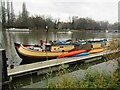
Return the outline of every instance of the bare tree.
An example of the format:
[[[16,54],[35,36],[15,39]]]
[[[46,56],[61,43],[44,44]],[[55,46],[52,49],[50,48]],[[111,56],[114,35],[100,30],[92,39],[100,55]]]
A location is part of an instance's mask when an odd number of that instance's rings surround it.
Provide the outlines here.
[[[14,12],[13,3],[11,1],[11,7],[10,20],[10,26],[13,27],[14,27],[15,20],[15,16]]]
[[[5,5],[5,1],[3,0],[1,0],[2,13],[2,29],[4,30],[6,27],[6,16]]]
[[[28,28],[28,12],[26,6],[26,5],[23,1],[22,10],[22,24],[23,28]]]
[[[10,9],[9,0],[7,0],[7,28],[11,27],[10,26]]]

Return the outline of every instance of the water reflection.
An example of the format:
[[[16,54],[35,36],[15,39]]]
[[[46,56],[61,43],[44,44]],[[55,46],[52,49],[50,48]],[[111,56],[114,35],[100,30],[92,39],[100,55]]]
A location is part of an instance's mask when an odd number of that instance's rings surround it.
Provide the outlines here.
[[[27,44],[39,44],[40,39],[41,40],[44,40],[45,42],[46,38],[46,34],[48,38],[48,42],[50,40],[65,40],[70,39],[74,40],[83,39],[100,38],[106,38],[110,37],[110,35],[103,32],[91,31],[87,31],[87,32],[85,31],[71,30],[71,33],[67,33],[70,31],[49,31],[47,34],[45,30],[39,30],[39,31],[23,32],[16,32],[0,31],[0,42],[2,45],[4,49],[6,49],[7,58],[9,59],[8,62],[10,64],[19,65],[19,64],[21,60],[17,54],[16,53],[14,46],[14,42],[22,43]]]

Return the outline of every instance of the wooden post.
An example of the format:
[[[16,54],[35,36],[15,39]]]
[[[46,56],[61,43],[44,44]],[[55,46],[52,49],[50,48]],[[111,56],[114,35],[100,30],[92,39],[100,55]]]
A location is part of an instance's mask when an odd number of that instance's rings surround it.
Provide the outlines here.
[[[1,59],[2,55],[1,50],[0,51],[0,90],[2,90],[2,57]]]
[[[9,80],[7,70],[7,64],[6,60],[7,62],[6,53],[4,49],[0,49],[0,73],[1,71],[0,78],[0,88],[2,84],[3,86],[3,83]]]
[[[46,28],[46,44],[45,48],[46,54],[46,60],[48,60],[47,50],[47,46],[48,40],[47,42],[48,38],[48,26],[44,27]]]

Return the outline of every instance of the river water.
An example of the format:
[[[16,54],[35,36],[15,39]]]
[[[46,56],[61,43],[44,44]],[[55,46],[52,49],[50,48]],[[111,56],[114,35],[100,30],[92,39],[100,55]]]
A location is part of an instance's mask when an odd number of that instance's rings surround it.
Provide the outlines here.
[[[14,43],[14,42],[26,44],[39,44],[39,41],[42,40],[46,40],[47,37],[47,40],[65,40],[70,39],[75,40],[82,39],[86,39],[101,38],[112,38],[113,34],[118,35],[118,33],[109,33],[101,32],[97,30],[91,31],[87,31],[71,30],[50,30],[47,32],[44,30],[36,30],[28,32],[14,32],[2,31],[1,29],[0,34],[0,47],[5,49],[6,50],[6,54],[8,59],[8,64],[11,65],[11,64],[14,65],[19,65],[21,61],[21,60],[17,54],[15,50]]]

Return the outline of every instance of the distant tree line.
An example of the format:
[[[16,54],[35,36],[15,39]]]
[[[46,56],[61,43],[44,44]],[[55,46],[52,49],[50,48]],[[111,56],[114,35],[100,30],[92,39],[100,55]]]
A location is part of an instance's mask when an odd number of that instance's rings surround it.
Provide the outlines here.
[[[29,12],[27,10],[26,5],[24,2],[22,6],[22,12],[18,14],[20,15],[17,17],[15,16],[13,7],[13,3],[8,1],[7,0],[6,4],[4,0],[1,1],[2,17],[2,24],[3,28],[29,28],[34,30],[35,29],[44,29],[46,25],[47,26],[51,29],[60,29],[58,30],[65,29],[82,30],[110,30],[108,29],[113,30],[118,30],[118,26],[119,28],[120,26],[117,22],[113,24],[111,24],[107,21],[96,21],[90,18],[80,18],[77,16],[73,16],[69,22],[62,22],[58,20],[56,20],[51,17],[40,16],[38,15],[33,16],[29,16]],[[5,7],[6,6],[8,7]]]

